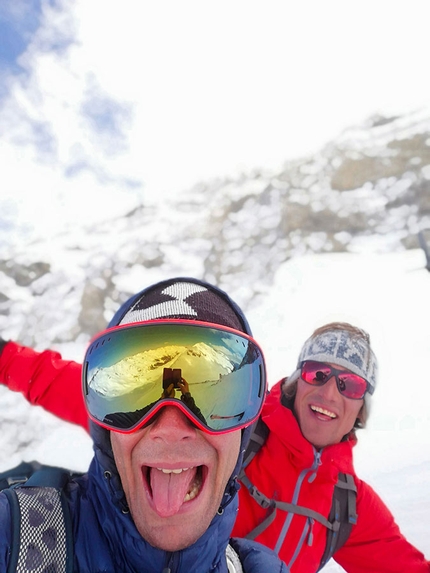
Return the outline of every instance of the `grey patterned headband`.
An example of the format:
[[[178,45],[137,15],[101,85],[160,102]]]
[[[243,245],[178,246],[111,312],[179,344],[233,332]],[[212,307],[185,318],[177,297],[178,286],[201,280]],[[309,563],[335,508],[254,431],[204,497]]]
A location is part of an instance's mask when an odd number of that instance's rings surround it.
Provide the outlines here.
[[[308,360],[331,363],[342,366],[367,380],[374,390],[376,386],[378,366],[376,357],[367,341],[363,338],[359,338],[347,330],[331,330],[309,338],[305,343],[300,353],[297,368],[299,369],[302,362]]]

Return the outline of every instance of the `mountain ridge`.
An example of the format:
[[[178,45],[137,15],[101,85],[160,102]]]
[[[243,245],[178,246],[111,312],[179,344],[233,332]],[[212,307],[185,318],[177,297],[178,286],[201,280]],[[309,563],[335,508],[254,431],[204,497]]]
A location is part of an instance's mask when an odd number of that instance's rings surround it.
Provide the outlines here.
[[[311,253],[356,252],[390,252],[419,247],[417,234],[430,228],[430,111],[422,110],[404,116],[390,117],[374,116],[361,125],[348,129],[314,155],[286,162],[279,170],[256,170],[235,178],[218,179],[207,183],[200,183],[178,196],[156,206],[138,205],[125,215],[89,226],[74,226],[47,240],[23,241],[17,246],[4,245],[0,252],[0,327],[8,335],[30,345],[62,343],[84,340],[103,328],[120,303],[145,285],[169,276],[192,275],[215,283],[229,292],[246,310],[259,302],[283,261]]]

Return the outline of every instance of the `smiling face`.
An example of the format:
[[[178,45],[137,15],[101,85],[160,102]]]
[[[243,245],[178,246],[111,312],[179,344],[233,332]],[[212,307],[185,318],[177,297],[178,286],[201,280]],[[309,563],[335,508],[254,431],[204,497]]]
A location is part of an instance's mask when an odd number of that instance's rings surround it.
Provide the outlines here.
[[[167,551],[175,551],[191,545],[205,532],[218,509],[227,483],[237,462],[240,448],[241,432],[235,431],[219,435],[211,435],[199,430],[176,406],[165,406],[151,424],[131,434],[111,433],[111,441],[115,459],[132,517],[140,534],[152,545]]]
[[[364,400],[355,400],[342,396],[338,390],[334,375],[326,383],[320,386],[316,386],[306,383],[302,378],[298,378],[297,389],[294,404],[294,411],[304,437],[318,449],[340,442],[344,436],[351,431],[363,405]],[[336,364],[330,364],[337,369]]]

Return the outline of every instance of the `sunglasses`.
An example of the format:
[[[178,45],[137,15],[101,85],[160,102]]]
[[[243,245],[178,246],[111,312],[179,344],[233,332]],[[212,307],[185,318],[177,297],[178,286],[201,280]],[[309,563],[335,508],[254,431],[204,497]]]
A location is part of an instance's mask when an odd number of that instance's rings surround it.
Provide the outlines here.
[[[161,321],[157,320],[110,328],[93,339],[85,354],[83,369],[83,393],[88,414],[93,421],[105,428],[123,433],[131,433],[148,423],[163,406],[177,406],[200,429],[210,433],[223,433],[246,427],[256,419],[261,411],[267,388],[265,363],[262,351],[256,342],[248,335],[226,327],[196,321],[180,320]]]
[[[325,363],[310,360],[302,362],[301,367],[301,377],[306,383],[317,386],[324,385],[334,375],[336,382],[339,393],[347,398],[357,400],[363,399],[367,390],[372,395],[373,389],[366,379],[349,371],[341,370],[335,368]]]

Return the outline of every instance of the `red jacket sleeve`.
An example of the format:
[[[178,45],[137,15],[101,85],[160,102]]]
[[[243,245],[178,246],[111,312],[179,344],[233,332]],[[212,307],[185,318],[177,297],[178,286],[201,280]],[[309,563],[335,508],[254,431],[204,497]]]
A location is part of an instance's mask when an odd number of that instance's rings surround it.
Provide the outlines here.
[[[0,355],[0,383],[4,384],[11,390],[21,392],[30,403],[40,406],[64,420],[81,426],[87,430],[89,429],[89,421],[83,399],[81,384],[81,365],[75,362],[63,360],[59,353],[49,350],[38,352],[10,341],[4,345]]]
[[[357,498],[357,510],[358,518],[357,525],[353,528],[350,536],[344,546],[336,552],[334,559],[349,573],[430,573],[430,562],[426,560],[423,554],[406,540],[395,521],[393,516],[381,499],[370,486],[361,480],[357,480],[358,491]]]

